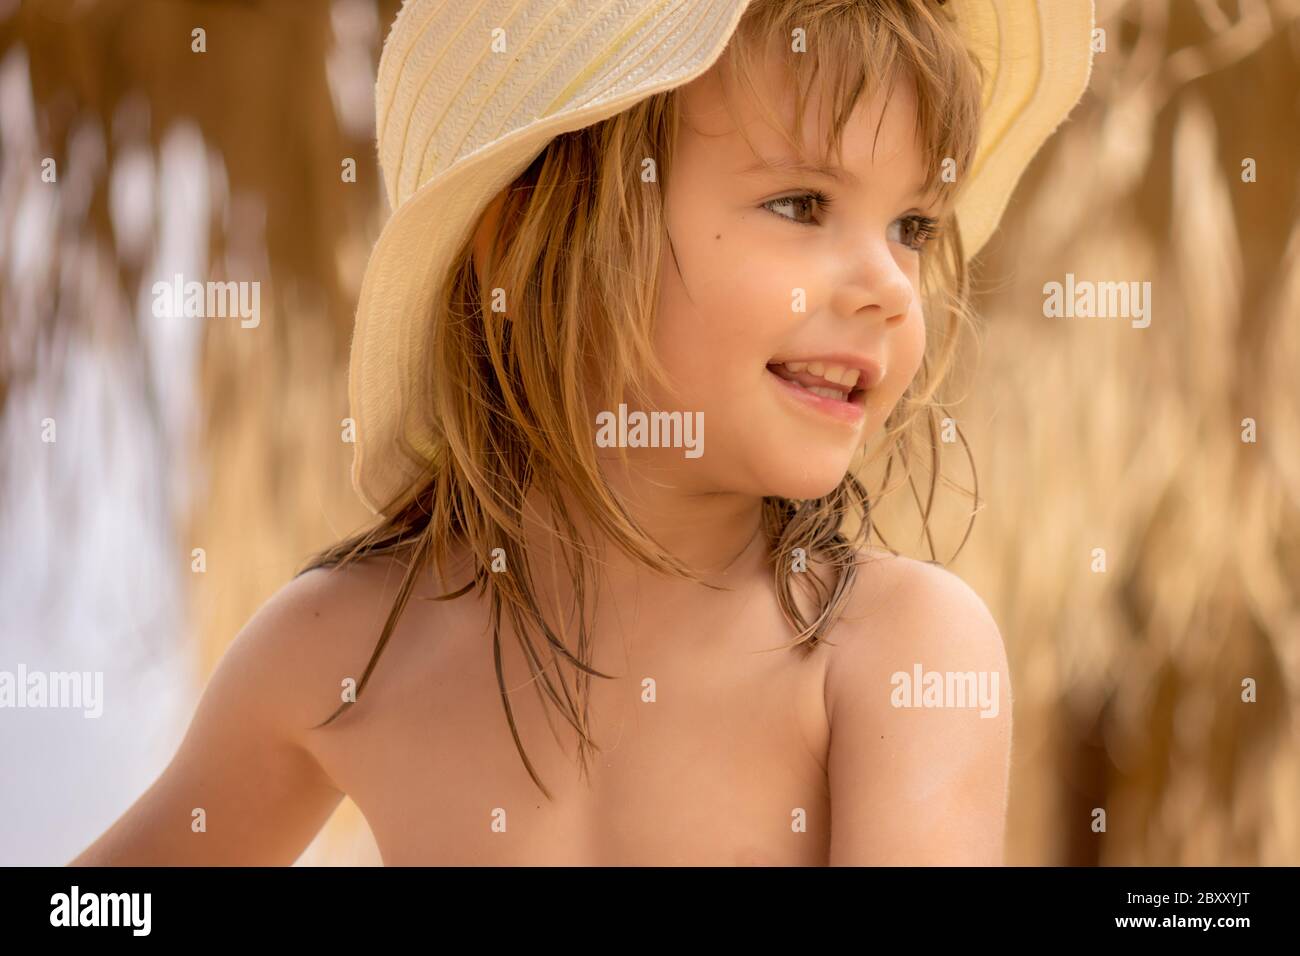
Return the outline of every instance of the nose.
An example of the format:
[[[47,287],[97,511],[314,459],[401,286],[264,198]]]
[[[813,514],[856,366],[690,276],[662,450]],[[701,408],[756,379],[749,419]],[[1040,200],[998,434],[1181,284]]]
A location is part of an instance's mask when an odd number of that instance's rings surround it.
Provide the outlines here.
[[[892,244],[884,237],[874,238],[856,244],[846,267],[845,279],[836,287],[832,303],[835,314],[848,318],[868,318],[890,322],[900,322],[909,313],[914,295],[913,283],[904,268],[899,265],[896,255],[913,255],[908,252],[897,252]]]

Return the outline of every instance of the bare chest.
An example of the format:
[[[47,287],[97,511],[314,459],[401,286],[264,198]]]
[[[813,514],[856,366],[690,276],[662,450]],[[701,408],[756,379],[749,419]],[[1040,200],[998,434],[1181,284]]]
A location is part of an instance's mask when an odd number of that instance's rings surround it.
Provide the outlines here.
[[[825,770],[829,733],[823,700],[825,651],[787,650],[788,631],[778,619],[750,614],[723,629],[642,649],[614,634],[598,635],[591,665],[613,677],[581,679],[569,663],[552,664],[534,677],[513,635],[502,635],[501,660],[514,724],[525,753],[551,799],[537,787],[519,755],[497,683],[491,635],[472,628],[453,637],[424,630],[418,616],[403,621],[353,712],[311,740],[318,761],[363,812],[388,865],[826,865],[829,849],[829,795]],[[569,718],[585,727],[594,744],[585,774],[579,770],[578,733]],[[551,697],[575,709],[567,718]]]

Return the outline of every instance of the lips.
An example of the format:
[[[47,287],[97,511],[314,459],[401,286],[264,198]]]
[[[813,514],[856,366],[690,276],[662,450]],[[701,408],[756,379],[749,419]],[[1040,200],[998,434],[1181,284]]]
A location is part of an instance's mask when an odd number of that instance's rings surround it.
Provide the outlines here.
[[[792,407],[826,420],[831,420],[856,431],[865,419],[867,405],[867,393],[881,383],[884,374],[881,365],[874,359],[862,353],[839,353],[774,359],[767,364],[765,371],[776,389]]]
[[[865,392],[866,386],[858,387],[863,370],[849,365],[820,361],[789,361],[768,363],[767,369],[781,379],[823,398],[844,402],[852,402]]]

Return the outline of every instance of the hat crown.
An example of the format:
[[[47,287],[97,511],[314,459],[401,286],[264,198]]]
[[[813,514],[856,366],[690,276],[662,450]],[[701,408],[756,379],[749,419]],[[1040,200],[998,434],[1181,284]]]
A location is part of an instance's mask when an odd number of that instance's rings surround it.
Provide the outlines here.
[[[674,0],[456,0],[406,0],[383,46],[376,86],[376,123],[380,163],[390,204],[394,209],[430,180],[512,132],[560,112],[580,114],[644,85],[668,86],[696,66],[724,20],[732,20],[749,0],[707,0],[696,4]]]

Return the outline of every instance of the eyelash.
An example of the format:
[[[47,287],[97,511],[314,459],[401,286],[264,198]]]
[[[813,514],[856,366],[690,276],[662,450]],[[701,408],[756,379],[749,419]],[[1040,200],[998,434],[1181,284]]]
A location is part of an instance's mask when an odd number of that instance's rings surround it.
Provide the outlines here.
[[[936,238],[939,233],[939,224],[936,219],[918,215],[903,217],[902,222],[914,222],[917,230],[915,242],[903,242],[909,248],[919,252],[926,243]],[[795,202],[812,198],[823,210],[829,209],[832,203],[831,198],[819,190],[814,189],[803,193],[799,193],[773,199],[761,204],[765,208],[777,203]],[[800,226],[812,226],[813,223],[801,222],[796,219],[773,212],[772,214]]]

